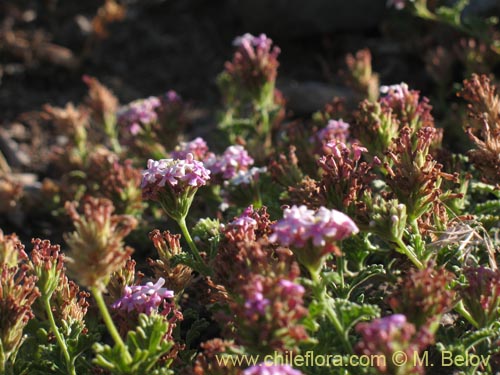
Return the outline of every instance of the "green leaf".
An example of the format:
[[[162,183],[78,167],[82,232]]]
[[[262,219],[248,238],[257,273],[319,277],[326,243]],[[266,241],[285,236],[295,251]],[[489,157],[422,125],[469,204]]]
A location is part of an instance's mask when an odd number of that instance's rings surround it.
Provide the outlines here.
[[[333,299],[333,306],[337,314],[340,319],[342,325],[347,333],[355,325],[360,321],[371,320],[380,316],[380,308],[377,306],[368,304],[360,305],[354,303],[344,299]]]
[[[135,331],[130,331],[127,336],[126,345],[132,357],[131,361],[127,360],[119,346],[110,347],[109,345],[95,344],[94,349],[96,356],[94,363],[103,368],[108,370],[115,375],[124,375],[156,373],[162,375],[171,374],[167,367],[159,368],[152,372],[157,364],[158,360],[172,348],[173,342],[166,339],[169,327],[169,324],[165,317],[157,314],[152,314],[148,316],[144,314],[139,314],[139,324]]]

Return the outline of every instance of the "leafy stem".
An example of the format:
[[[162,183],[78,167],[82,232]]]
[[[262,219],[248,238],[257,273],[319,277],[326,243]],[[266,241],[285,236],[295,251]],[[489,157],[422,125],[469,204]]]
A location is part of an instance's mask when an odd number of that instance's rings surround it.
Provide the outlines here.
[[[116,345],[119,347],[122,354],[127,362],[132,362],[132,358],[114,323],[108,310],[101,292],[96,286],[91,287],[91,291],[95,299],[105,324]]]
[[[353,351],[351,344],[348,339],[347,334],[334,308],[334,302],[332,298],[328,294],[326,288],[321,278],[319,270],[315,270],[309,269],[313,283],[313,292],[315,297],[323,308],[325,308],[326,316],[334,328],[341,340],[345,350],[352,355]]]
[[[50,323],[51,329],[55,336],[59,346],[63,354],[68,372],[71,375],[76,375],[76,370],[74,365],[74,361],[71,357],[69,353],[67,345],[56,324],[52,311],[50,303],[50,297],[44,296],[43,301],[44,307]]]
[[[455,310],[464,318],[471,324],[476,328],[479,328],[479,324],[465,308],[462,301],[461,301],[455,306]]]
[[[187,227],[185,217],[181,217],[177,219],[177,222],[179,226],[186,241],[187,242],[192,254],[199,265],[200,266],[199,268],[204,270],[208,275],[209,271],[206,267],[205,263],[201,257],[197,247],[192,238]]]
[[[398,238],[396,239],[395,240],[397,245],[400,252],[405,254],[412,262],[418,269],[423,269],[425,268],[421,261],[418,258],[414,252],[399,238]]]

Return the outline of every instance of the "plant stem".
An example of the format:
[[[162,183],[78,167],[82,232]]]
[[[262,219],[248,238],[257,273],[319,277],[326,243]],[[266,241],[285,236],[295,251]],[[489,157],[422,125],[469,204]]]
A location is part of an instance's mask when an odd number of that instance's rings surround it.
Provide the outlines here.
[[[341,339],[343,345],[349,355],[354,352],[343,327],[336,313],[333,308],[333,301],[331,297],[327,294],[326,287],[321,281],[320,275],[318,271],[309,269],[313,283],[313,288],[315,296],[319,301],[326,311],[326,315],[328,319],[332,324],[335,330]]]
[[[337,258],[336,256],[337,270],[338,274],[339,272],[340,280],[340,289],[342,293],[342,297],[345,286],[344,274],[345,268],[345,260],[344,256],[338,256]]]
[[[91,291],[95,299],[106,326],[114,341],[116,345],[120,347],[121,350],[124,355],[127,362],[131,362],[132,358],[113,321],[110,315],[101,292],[96,286],[91,287]]]
[[[404,254],[408,256],[408,257],[412,262],[418,269],[423,269],[425,268],[423,264],[422,263],[413,252],[412,250],[407,247],[401,239],[396,239],[396,242],[399,247],[399,248]]]
[[[476,321],[465,308],[462,301],[461,301],[455,306],[455,310],[471,324],[476,328],[479,328],[479,324]]]
[[[65,359],[67,370],[70,375],[76,375],[76,371],[75,367],[68,350],[66,343],[64,339],[60,333],[55,321],[51,308],[50,303],[50,299],[46,297],[47,298],[43,298],[44,307],[49,320],[50,325]]]
[[[187,243],[190,248],[193,255],[198,263],[202,266],[204,265],[204,262],[200,255],[198,250],[194,242],[191,237],[186,224],[185,217],[182,217],[177,220],[179,226]]]

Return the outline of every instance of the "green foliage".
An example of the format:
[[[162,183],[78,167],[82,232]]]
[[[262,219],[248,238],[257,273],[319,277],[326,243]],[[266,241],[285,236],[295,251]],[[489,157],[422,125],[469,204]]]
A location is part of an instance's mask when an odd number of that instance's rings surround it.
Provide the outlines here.
[[[158,369],[158,361],[173,347],[173,343],[167,339],[169,325],[164,316],[156,314],[152,314],[148,316],[144,314],[139,314],[139,326],[134,330],[127,333],[126,346],[132,357],[130,361],[125,358],[121,347],[117,345],[113,347],[97,343],[93,346],[96,356],[94,363],[116,375],[126,375],[154,373],[160,375],[173,374],[168,368],[172,360],[169,360]]]

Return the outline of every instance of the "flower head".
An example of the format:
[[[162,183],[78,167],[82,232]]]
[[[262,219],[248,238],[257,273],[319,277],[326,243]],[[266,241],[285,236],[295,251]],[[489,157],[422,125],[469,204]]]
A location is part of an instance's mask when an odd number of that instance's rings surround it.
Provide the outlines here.
[[[229,223],[228,223],[226,227],[226,231],[230,230],[235,233],[238,233],[238,236],[241,236],[241,238],[246,238],[250,240],[255,240],[255,231],[258,227],[257,220],[252,216],[255,216],[255,212],[252,206],[248,206],[241,215]]]
[[[270,238],[270,241],[279,243],[285,246],[303,247],[311,240],[314,246],[325,247],[328,241],[339,241],[359,231],[355,223],[347,216],[341,212],[336,210],[330,210],[324,207],[319,208],[317,211],[310,210],[305,206],[294,206],[285,209],[283,219],[277,222],[273,227],[273,233]]]
[[[160,98],[151,96],[150,98],[136,100],[121,108],[118,112],[118,121],[121,126],[129,131],[131,135],[135,135],[142,131],[145,126],[157,121],[158,117],[156,110],[160,105]]]
[[[407,84],[403,82],[399,84],[388,86],[381,86],[380,91],[384,95],[379,101],[381,105],[390,108],[403,125],[409,126],[413,131],[417,131],[423,127],[434,127],[434,120],[430,112],[432,108],[429,104],[428,98],[424,97],[420,98],[420,92],[415,90],[410,90]]]
[[[500,297],[500,271],[496,271],[483,267],[476,268],[467,268],[464,272],[468,282],[467,286],[462,288],[461,292],[464,304],[475,320],[483,327],[499,319]]]
[[[249,317],[253,316],[254,314],[259,315],[264,315],[266,307],[270,305],[270,300],[264,297],[263,292],[263,286],[261,280],[256,280],[253,284],[253,286],[247,299],[244,306],[246,310]]]
[[[329,120],[326,127],[318,131],[315,135],[316,139],[322,144],[325,144],[326,142],[334,140],[340,142],[345,143],[349,135],[349,124],[340,119],[341,120]]]
[[[212,160],[208,165],[208,167],[214,175],[221,175],[223,179],[232,179],[241,171],[246,171],[254,164],[254,160],[241,145],[233,145],[228,147],[220,157]]]
[[[10,267],[6,264],[0,264],[0,318],[0,369],[5,369],[7,363],[12,356],[14,356],[26,337],[22,334],[25,327],[34,316],[31,306],[40,294],[36,286],[36,277],[32,275],[28,277],[28,265],[22,264]]]
[[[359,231],[356,225],[348,216],[337,210],[330,210],[324,207],[320,207],[317,211],[310,210],[304,205],[298,207],[294,206],[285,209],[283,218],[272,226],[273,233],[269,236],[269,241],[274,242],[278,242],[282,245],[291,247],[300,262],[308,269],[312,276],[316,275],[319,271],[323,263],[325,254],[334,253],[341,256],[340,250],[334,244],[335,241],[340,241]]]
[[[406,317],[401,314],[396,314],[373,320],[368,323],[359,323],[356,327],[356,331],[363,337],[356,347],[356,351],[362,355],[375,356],[384,356],[386,360],[377,361],[376,366],[380,373],[385,374],[403,375],[404,374],[422,374],[424,369],[421,365],[417,365],[409,362],[406,364],[394,363],[393,353],[402,352],[409,356],[419,352],[427,347],[433,341],[433,337],[424,326],[417,332],[414,325],[407,322]]]
[[[153,270],[156,277],[165,279],[166,286],[176,292],[182,291],[190,282],[192,278],[192,271],[188,266],[181,264],[173,265],[173,257],[183,252],[180,243],[180,235],[174,235],[167,231],[161,233],[157,228],[148,234],[158,254],[159,259],[153,260],[148,258],[148,263]]]
[[[42,293],[46,297],[52,295],[58,285],[63,268],[64,258],[62,254],[60,254],[60,249],[59,245],[51,245],[50,241],[46,240],[42,241],[41,239],[33,239],[32,242],[34,246],[31,254],[34,271],[38,278],[37,284]]]
[[[175,149],[171,154],[172,158],[177,159],[185,159],[189,153],[193,154],[194,159],[199,161],[203,161],[207,155],[209,149],[206,142],[200,137],[198,137],[193,140],[189,142],[181,142]]]
[[[250,367],[243,371],[242,375],[302,375],[302,372],[294,369],[288,365],[274,365],[263,363]]]
[[[0,266],[7,265],[5,266],[12,267],[17,266],[20,262],[29,259],[24,249],[24,245],[21,243],[16,234],[4,235],[3,231],[0,229]]]
[[[161,277],[155,284],[149,282],[144,285],[125,286],[123,296],[112,305],[113,308],[124,310],[128,312],[135,311],[139,313],[143,313],[150,315],[155,310],[156,312],[163,303],[165,299],[169,299],[174,297],[174,292],[162,287],[166,281]]]
[[[188,153],[185,159],[161,159],[156,161],[152,159],[148,160],[147,169],[143,172],[143,176],[141,186],[143,190],[143,197],[147,199],[157,200],[160,193],[166,189],[170,189],[176,194],[182,193],[187,189],[192,188],[196,189],[206,184],[210,177],[210,171],[205,168],[202,162],[194,160],[193,154]]]
[[[106,199],[87,197],[83,203],[83,214],[77,213],[77,202],[67,202],[65,207],[74,224],[76,230],[72,233],[65,234],[65,239],[70,249],[68,259],[68,269],[81,284],[88,288],[95,287],[103,289],[107,284],[112,273],[120,269],[132,253],[132,249],[124,246],[123,238],[131,232],[136,226],[137,222],[133,217],[126,215],[113,215],[114,209],[112,202]]]
[[[250,90],[262,87],[267,82],[274,82],[276,78],[278,65],[277,57],[281,50],[277,47],[272,47],[272,40],[264,34],[256,36],[247,33],[242,36],[235,39],[233,44],[238,48],[232,62],[226,63],[226,70],[229,75],[241,83]]]

